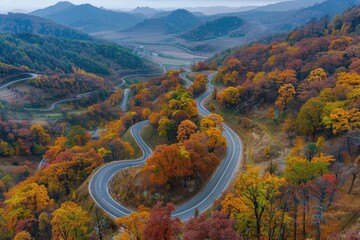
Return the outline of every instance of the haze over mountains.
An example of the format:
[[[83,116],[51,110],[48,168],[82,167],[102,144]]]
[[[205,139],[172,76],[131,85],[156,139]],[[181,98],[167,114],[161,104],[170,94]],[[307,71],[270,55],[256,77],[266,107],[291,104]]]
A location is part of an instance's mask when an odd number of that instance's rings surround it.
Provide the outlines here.
[[[359,4],[359,0],[295,0],[259,7],[232,8],[220,7],[216,9],[212,7],[192,8],[188,10],[182,9],[167,11],[145,7],[139,7],[133,10],[125,12],[99,8],[88,4],[76,5],[69,2],[60,2],[52,6],[32,12],[37,18],[24,15],[2,15],[0,31],[16,33],[20,29],[9,29],[14,25],[9,22],[24,20],[26,24],[22,22],[27,32],[58,36],[61,31],[62,37],[66,37],[65,31],[70,36],[76,34],[70,28],[109,40],[127,44],[131,47],[136,47],[138,43],[145,44],[164,44],[177,46],[209,56],[222,51],[227,48],[236,46],[275,34],[285,32],[301,26],[313,19],[319,19],[327,15],[331,17],[352,6]],[[45,31],[47,25],[57,23],[57,33]],[[215,15],[205,15],[217,12],[223,12]],[[78,32],[77,39],[84,37]]]
[[[135,24],[142,21],[145,18],[135,14],[125,13],[108,10],[95,7],[89,4],[78,5],[74,5],[68,2],[60,2],[53,6],[43,9],[32,12],[31,14],[49,19],[54,21],[83,31],[89,33],[99,32],[104,31],[117,29],[118,30],[123,30],[130,27]]]

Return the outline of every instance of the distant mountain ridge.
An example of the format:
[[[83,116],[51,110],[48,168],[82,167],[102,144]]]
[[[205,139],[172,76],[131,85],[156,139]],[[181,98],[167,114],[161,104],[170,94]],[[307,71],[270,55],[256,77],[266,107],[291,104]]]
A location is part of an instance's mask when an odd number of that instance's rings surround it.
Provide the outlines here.
[[[30,14],[43,17],[76,29],[83,31],[87,33],[92,33],[106,31],[117,31],[121,30],[126,29],[142,21],[144,18],[138,15],[122,12],[117,12],[101,8],[95,7],[89,4],[75,5],[71,4],[67,2],[62,2],[50,7],[32,12]]]
[[[184,9],[178,9],[163,17],[147,19],[140,23],[126,30],[126,31],[131,32],[144,32],[164,34],[177,34],[188,31],[192,29],[202,23],[197,17],[188,11]]]
[[[83,40],[89,40],[93,38],[87,34],[81,32],[59,24],[47,19],[42,18],[25,14],[15,13],[6,14],[0,15],[0,33],[15,33],[13,34],[22,33],[40,34],[53,36],[63,38]]]
[[[270,4],[265,6],[259,7],[254,10],[259,11],[271,11],[269,12],[278,11],[287,11],[291,10],[304,8],[312,6],[319,3],[325,2],[327,0],[290,0],[292,1],[279,2],[281,3]]]
[[[30,14],[41,17],[45,17],[49,15],[54,14],[57,12],[64,10],[71,7],[72,7],[76,6],[70,2],[64,1],[63,2],[59,2],[56,4],[52,6],[50,6],[46,8],[37,10],[30,13]]]
[[[141,14],[147,17],[151,17],[160,12],[163,12],[161,11],[153,8],[147,7],[138,7],[136,8],[129,12],[129,13],[134,14]]]

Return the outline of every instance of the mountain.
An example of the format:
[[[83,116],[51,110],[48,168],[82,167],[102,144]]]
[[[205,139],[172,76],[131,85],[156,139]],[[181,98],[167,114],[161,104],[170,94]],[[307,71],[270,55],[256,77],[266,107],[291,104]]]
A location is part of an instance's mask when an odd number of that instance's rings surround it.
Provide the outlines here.
[[[236,16],[246,21],[250,26],[252,25],[256,32],[252,32],[250,28],[248,33],[245,34],[251,34],[255,36],[259,36],[272,35],[281,32],[289,31],[295,28],[300,27],[314,19],[319,19],[325,16],[334,16],[343,12],[348,8],[358,5],[360,0],[327,0],[309,7],[284,11],[274,11],[276,12],[260,11],[257,9],[245,12],[229,13],[209,16],[207,20],[212,20],[226,16]]]
[[[138,32],[152,34],[177,34],[188,31],[202,23],[197,17],[188,11],[183,9],[179,9],[172,12],[170,14],[163,17],[147,19],[140,23],[139,23],[125,31],[130,32]]]
[[[129,12],[129,13],[134,14],[141,14],[147,17],[151,17],[158,13],[162,12],[159,10],[148,7],[137,7],[137,8]]]
[[[89,4],[84,4],[82,5],[73,5],[66,7],[53,6],[46,9],[38,10],[31,13],[31,14],[44,17],[48,19],[52,20],[56,22],[91,34],[92,33],[106,31],[117,31],[121,30],[126,29],[142,21],[144,18],[138,15],[134,15],[129,13],[117,12],[105,9],[95,7]],[[64,6],[64,3],[59,5]],[[51,14],[47,14],[48,11]]]
[[[56,23],[46,19],[35,16],[28,15],[24,14],[14,13],[10,13],[8,14],[0,15],[0,33],[27,33],[49,35],[64,38],[84,40],[88,40],[92,38],[92,37],[84,33]]]
[[[223,6],[217,6],[215,7],[187,7],[186,9],[191,12],[200,12],[206,15],[211,15],[223,13],[242,12],[249,11],[254,9],[258,7],[254,6],[248,6],[236,8],[234,8]]]
[[[200,41],[207,40],[224,36],[228,35],[231,31],[238,29],[242,26],[244,25],[244,21],[241,19],[237,17],[224,17],[211,21],[207,22],[197,27],[196,28],[181,35],[181,37],[187,40],[192,41]]]
[[[59,69],[65,72],[71,72],[73,67],[80,68],[92,73],[104,75],[109,75],[113,69],[135,69],[144,67],[142,60],[138,57],[134,55],[126,49],[116,44],[104,43],[80,40],[74,40],[41,35],[35,35],[27,33],[15,34],[4,33],[6,34],[0,34],[0,41],[1,45],[0,52],[0,62],[18,67],[25,66],[33,70],[40,71],[54,71]]]
[[[332,17],[343,12],[347,9],[360,4],[360,0],[328,0],[321,3],[314,5],[310,7],[298,10],[292,17],[292,19],[288,25],[285,24],[284,27],[285,30],[290,30],[296,27],[300,27],[302,26],[311,20],[315,19],[319,19],[325,16]]]
[[[74,7],[75,5],[69,2],[58,2],[58,3],[52,6],[50,6],[46,8],[34,11],[30,14],[41,17],[45,17],[49,15],[56,14],[56,13],[71,7]]]
[[[256,8],[257,11],[266,11],[270,12],[281,11],[285,11],[297,9],[304,8],[326,1],[327,0],[293,0],[291,1],[287,1],[274,4],[271,4],[264,6]]]

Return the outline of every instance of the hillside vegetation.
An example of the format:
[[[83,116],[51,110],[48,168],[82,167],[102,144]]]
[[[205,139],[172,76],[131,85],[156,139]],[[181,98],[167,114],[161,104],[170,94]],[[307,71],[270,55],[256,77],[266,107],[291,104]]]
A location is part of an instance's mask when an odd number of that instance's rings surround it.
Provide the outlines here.
[[[201,23],[199,19],[191,13],[183,9],[179,9],[174,11],[167,15],[163,17],[153,18],[147,19],[131,28],[125,31],[134,32],[148,32],[154,34],[154,33],[159,34],[175,34],[185,32],[195,27]]]
[[[220,37],[228,35],[231,31],[235,30],[241,27],[244,23],[240,18],[234,17],[224,17],[216,20],[207,22],[203,24],[188,32],[187,32],[180,36],[190,41],[201,41]]]
[[[46,19],[38,17],[25,14],[13,13],[7,13],[9,14],[0,15],[0,33],[11,33],[15,34],[22,33],[38,34],[47,35],[63,38],[83,40],[91,40],[92,37],[84,33],[78,31],[56,23]]]
[[[49,36],[37,35],[23,33],[21,34],[0,34],[0,41],[1,45],[0,52],[0,62],[18,67],[24,66],[37,71],[44,71],[60,69],[65,72],[71,72],[73,67],[80,68],[92,73],[103,75],[109,75],[111,71],[107,63],[111,62],[117,65],[122,69],[134,69],[144,67],[141,59],[133,55],[127,50],[117,45],[108,43],[102,43],[91,41],[86,41],[63,39]]]

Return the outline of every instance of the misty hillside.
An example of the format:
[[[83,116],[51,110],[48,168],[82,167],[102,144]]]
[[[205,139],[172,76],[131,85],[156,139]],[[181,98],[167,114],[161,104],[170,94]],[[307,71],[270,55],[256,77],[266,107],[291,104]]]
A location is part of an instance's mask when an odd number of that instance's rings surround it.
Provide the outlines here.
[[[143,20],[141,16],[122,12],[117,12],[100,8],[95,7],[89,4],[84,4],[82,5],[71,5],[67,7],[62,8],[62,7],[55,6],[33,12],[31,14],[42,16],[46,18],[54,21],[77,29],[88,33],[92,33],[111,30],[116,31],[122,30],[130,27]],[[64,3],[59,5],[62,6]]]
[[[38,34],[49,35],[57,37],[73,39],[87,40],[91,39],[91,36],[65,26],[61,25],[49,20],[35,16],[28,15],[24,14],[14,13],[10,13],[8,14],[0,15],[0,33],[25,33]]]

